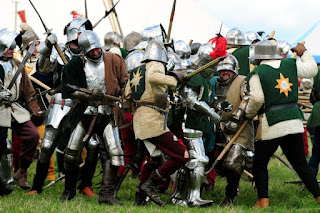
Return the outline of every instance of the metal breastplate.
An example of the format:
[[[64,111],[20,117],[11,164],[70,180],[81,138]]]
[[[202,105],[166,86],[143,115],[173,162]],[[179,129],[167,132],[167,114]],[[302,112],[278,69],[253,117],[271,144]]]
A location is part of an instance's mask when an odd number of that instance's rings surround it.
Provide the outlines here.
[[[86,61],[84,69],[86,77],[87,87],[87,88],[91,90],[94,89],[99,89],[104,93],[106,93],[105,78],[105,68],[103,58],[102,56],[101,59],[98,63],[93,63],[88,60],[89,61]],[[89,115],[98,113],[103,114],[111,114],[111,107],[108,105],[101,105],[97,107],[92,106],[88,106],[84,114],[88,114]]]
[[[13,74],[13,67],[9,59],[9,61],[4,61],[0,60],[0,64],[1,64],[3,68],[6,73],[10,73]]]
[[[231,85],[231,83],[227,85],[223,85],[223,84],[217,82],[215,89],[215,93],[213,107],[216,111],[217,109],[217,105],[222,102],[226,100],[226,97]]]
[[[87,86],[87,88],[91,90],[94,89],[102,89],[100,90],[104,93],[106,93],[105,80],[105,70],[103,58],[97,63],[93,63],[89,61],[86,61],[85,64],[84,71],[85,71]]]
[[[4,79],[4,83],[3,81],[2,83],[0,79],[0,87],[2,86],[6,88],[8,87],[12,79],[15,74],[13,66],[11,60],[5,61],[0,60],[0,64],[1,64],[4,70],[5,74]],[[9,99],[10,101],[14,101],[18,99],[19,88],[17,84],[14,84],[12,88],[10,89],[11,93],[12,93],[10,98]],[[19,76],[16,81],[17,83],[19,78]]]

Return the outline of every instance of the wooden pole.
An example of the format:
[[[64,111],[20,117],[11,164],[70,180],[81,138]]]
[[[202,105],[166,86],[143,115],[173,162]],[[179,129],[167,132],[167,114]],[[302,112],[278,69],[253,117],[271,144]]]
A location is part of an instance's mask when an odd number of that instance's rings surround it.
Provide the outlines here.
[[[118,14],[117,15],[116,9],[114,9],[114,13],[117,25],[121,36],[123,36],[123,32],[119,21]],[[112,8],[114,5],[113,0],[112,1]]]
[[[174,0],[173,3],[171,14],[170,18],[168,31],[167,40],[168,44],[170,41],[170,39],[172,27],[174,15],[175,12],[176,0]]]
[[[113,22],[112,21],[110,16],[111,14],[108,16],[109,20],[109,21],[113,31],[116,32],[116,30]],[[106,11],[108,11],[108,7],[105,1],[106,0],[102,0]]]
[[[30,75],[28,75],[29,79],[40,86],[47,90],[50,90],[51,88],[37,79]]]

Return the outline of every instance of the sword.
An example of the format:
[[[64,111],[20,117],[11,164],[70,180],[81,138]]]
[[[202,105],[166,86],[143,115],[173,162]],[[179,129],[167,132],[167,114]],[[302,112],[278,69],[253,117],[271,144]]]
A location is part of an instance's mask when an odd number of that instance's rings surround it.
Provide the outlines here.
[[[276,153],[272,154],[281,162],[287,167],[291,170],[297,174],[293,167],[282,158],[278,155]]]
[[[95,25],[94,24],[93,29],[105,18],[112,12],[115,11],[115,7],[120,1],[120,0],[115,4],[114,5],[109,11],[105,11],[105,15],[97,21]]]
[[[34,38],[33,42],[30,47],[27,53],[20,64],[18,69],[12,79],[8,87],[7,88],[9,91],[15,83],[18,77],[25,66],[25,65],[27,61],[30,57],[34,51],[35,47],[35,40]]]
[[[37,10],[33,4],[31,0],[29,0],[30,3],[34,9],[38,16],[42,24],[45,29],[47,35],[49,36],[51,33],[52,28],[50,31],[47,27],[41,17]],[[68,62],[62,51],[57,43],[55,44],[54,45],[54,46],[56,49],[61,59],[63,60],[64,64],[67,64]]]

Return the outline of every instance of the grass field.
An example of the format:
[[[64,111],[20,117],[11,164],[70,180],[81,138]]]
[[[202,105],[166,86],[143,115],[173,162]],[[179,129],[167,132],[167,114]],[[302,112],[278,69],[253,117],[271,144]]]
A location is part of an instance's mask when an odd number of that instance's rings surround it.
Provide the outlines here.
[[[151,204],[145,207],[134,207],[134,194],[136,190],[137,180],[128,176],[121,188],[118,195],[120,199],[124,202],[125,206],[111,206],[99,205],[96,198],[88,198],[78,194],[74,200],[65,202],[58,199],[63,190],[64,186],[62,181],[49,188],[44,190],[41,195],[35,195],[31,196],[27,195],[25,191],[14,185],[14,192],[6,197],[0,197],[0,212],[21,212],[25,213],[30,212],[103,212],[146,212],[150,213],[159,212],[181,212],[185,213],[194,212],[200,213],[201,212],[267,212],[320,212],[320,205],[316,203],[311,194],[306,190],[304,186],[288,184],[284,184],[284,181],[295,180],[300,180],[295,174],[278,161],[274,157],[269,164],[269,172],[270,180],[269,184],[270,204],[270,208],[262,210],[251,209],[257,199],[256,194],[250,182],[247,177],[243,174],[240,184],[240,192],[233,207],[225,208],[219,207],[219,203],[224,199],[224,191],[226,183],[225,178],[217,178],[214,192],[209,194],[205,192],[202,197],[206,199],[212,199],[214,202],[213,206],[203,209],[182,207],[169,204],[163,209],[154,204]],[[28,181],[32,183],[36,163],[34,162],[28,172],[29,174]],[[94,179],[94,183],[101,181],[101,175]],[[168,199],[168,194],[161,195],[166,202]],[[94,190],[98,193],[98,188]],[[277,152],[281,155],[281,152]]]

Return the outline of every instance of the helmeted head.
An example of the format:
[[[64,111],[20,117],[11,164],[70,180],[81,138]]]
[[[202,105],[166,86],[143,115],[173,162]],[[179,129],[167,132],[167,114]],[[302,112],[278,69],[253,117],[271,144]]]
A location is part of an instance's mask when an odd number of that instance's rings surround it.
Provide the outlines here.
[[[250,56],[249,59],[260,60],[280,59],[282,59],[282,58],[277,52],[277,45],[272,42],[267,40],[264,40],[254,45],[254,51],[253,55]]]
[[[127,72],[130,73],[131,73],[132,70],[140,65],[143,59],[145,52],[142,50],[135,50],[128,54],[128,55],[125,60]]]
[[[143,42],[144,41],[159,40],[157,41],[164,43],[167,37],[165,32],[161,24],[157,25],[156,25],[148,27],[143,30],[141,34]]]
[[[176,40],[178,41],[174,41],[174,48],[176,53],[181,59],[185,59],[189,58],[191,53],[191,49],[190,47],[185,41],[181,40]]]
[[[252,31],[249,31],[245,33],[245,39],[248,45],[250,45],[258,42],[262,40],[261,36],[256,32]]]
[[[139,44],[134,47],[134,50],[143,50],[143,52],[146,48],[149,42],[147,41],[141,41]]]
[[[217,70],[219,74],[219,81],[228,83],[232,82],[234,78],[238,75],[239,64],[237,59],[232,55],[227,55],[225,59],[218,63],[217,68]]]
[[[172,53],[168,53],[168,57],[167,70],[169,71],[173,70],[177,70],[186,69],[186,67],[182,66],[182,61],[178,54],[174,53],[170,52]]]
[[[85,30],[93,30],[91,22],[89,20],[85,18],[75,18],[67,24],[64,29],[64,35],[67,35],[67,43],[72,41],[77,40],[79,33],[80,33]]]
[[[141,34],[137,32],[132,31],[134,32],[132,32],[126,36],[125,35],[123,47],[129,52],[135,49],[133,48],[138,45],[141,42],[142,38]]]
[[[0,57],[1,57],[5,56],[6,53],[8,50],[12,52],[12,55],[6,55],[7,56],[5,57],[12,58],[13,56],[13,50],[16,48],[17,44],[20,48],[22,43],[22,38],[21,34],[11,31],[6,28],[0,30]]]
[[[90,60],[93,61],[95,61],[101,58],[102,53],[102,49],[99,38],[98,37],[96,33],[90,30],[84,30],[80,35],[78,39],[78,44],[81,49],[86,57]]]
[[[234,28],[230,30],[226,35],[226,37],[228,45],[235,46],[243,46],[247,45],[245,41],[245,37],[243,33],[238,29],[236,28]]]
[[[200,67],[205,65],[213,60],[210,56],[210,54],[213,50],[213,48],[211,44],[202,44],[199,49],[197,53],[197,54],[190,58],[191,62],[197,66]],[[209,67],[200,73],[202,74],[202,75],[207,78],[211,78],[214,74],[216,70],[216,65],[214,65]]]
[[[103,48],[108,51],[109,50],[113,47],[118,46],[116,47],[120,47],[120,43],[121,43],[123,39],[122,36],[115,32],[110,32],[106,33],[106,34],[104,38],[104,42],[105,44]]]
[[[22,34],[22,50],[27,49],[28,49],[29,44],[33,42],[33,40],[40,41],[38,36],[37,35],[33,30],[34,29],[30,29],[26,31]]]
[[[167,63],[168,58],[167,57],[167,52],[163,44],[163,43],[160,42],[156,40],[151,40],[153,41],[150,41],[145,50],[145,54],[143,58],[143,62],[146,61],[157,61],[165,63]]]

